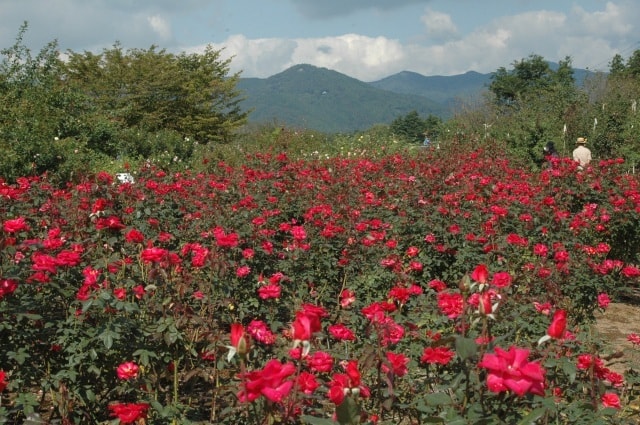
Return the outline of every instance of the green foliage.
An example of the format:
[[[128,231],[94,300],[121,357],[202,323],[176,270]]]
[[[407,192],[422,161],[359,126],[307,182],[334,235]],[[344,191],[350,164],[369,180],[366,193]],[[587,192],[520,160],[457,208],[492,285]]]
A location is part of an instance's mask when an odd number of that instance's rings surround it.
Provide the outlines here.
[[[390,125],[390,131],[398,138],[411,143],[422,143],[426,136],[433,140],[437,139],[438,137],[442,120],[434,115],[429,115],[426,119],[422,119],[419,115],[417,111],[414,110],[403,116],[396,118]]]
[[[59,61],[57,43],[48,43],[35,58],[21,41],[28,27],[26,23],[21,27],[14,46],[2,50],[3,60],[0,67],[0,153],[5,159],[0,164],[0,175],[10,180],[19,176],[47,173],[59,181],[99,169],[98,163],[123,158],[139,160],[184,162],[191,159],[197,145],[228,143],[236,130],[246,122],[247,114],[240,109],[241,93],[235,89],[239,74],[229,75],[229,60],[222,60],[219,52],[208,46],[202,54],[170,54],[155,47],[125,51],[117,44],[99,54],[67,52],[68,60]]]
[[[3,57],[0,67],[0,141],[0,153],[3,159],[0,163],[0,175],[8,177],[41,173],[54,169],[60,160],[58,150],[53,142],[59,135],[60,129],[71,124],[76,117],[73,109],[66,107],[74,104],[75,95],[64,88],[60,81],[62,73],[62,64],[57,57],[57,46],[55,42],[49,43],[35,56],[21,43],[27,28],[26,22],[21,27],[14,45],[0,51]]]
[[[260,144],[277,143],[290,152],[243,152],[236,146],[238,165],[223,162],[234,155],[196,146],[212,159],[200,169],[167,172],[153,161],[129,170],[136,176],[135,184],[119,184],[106,172],[57,190],[45,178],[21,178],[16,185],[5,185],[0,202],[0,346],[0,370],[7,372],[1,419],[16,419],[36,411],[53,423],[101,423],[112,419],[108,406],[118,403],[149,402],[146,424],[230,423],[327,423],[335,411],[338,423],[383,423],[581,423],[623,423],[632,408],[604,409],[600,399],[605,392],[617,393],[625,405],[638,397],[634,372],[621,388],[606,380],[616,376],[585,370],[578,357],[587,353],[605,359],[607,348],[589,331],[601,292],[615,298],[622,288],[638,285],[637,239],[630,231],[637,226],[640,183],[614,160],[577,174],[571,161],[559,162],[557,169],[532,172],[498,153],[500,149],[461,138],[430,149],[389,148],[387,128],[315,143],[315,133],[297,133],[279,128],[262,128]],[[518,396],[511,391],[497,392],[487,387],[487,371],[478,364],[484,356],[512,345],[528,350],[530,360],[545,369],[545,394]],[[323,308],[328,313],[317,318],[321,328],[306,340],[311,356],[322,351],[333,358],[326,372],[312,370],[310,358],[299,358],[290,349],[306,345],[293,342],[291,323],[305,304]],[[255,388],[279,377],[258,379],[270,359],[295,365],[280,391],[260,393],[253,402],[239,401],[244,376]],[[230,324],[249,326],[253,320],[261,320],[274,335],[272,343],[256,335],[228,361]],[[535,303],[566,311],[573,336],[537,343],[548,330],[552,317],[536,310]],[[344,401],[336,405],[327,395],[349,360],[358,363]],[[320,386],[309,395],[292,383],[303,371],[314,375]],[[432,364],[421,359],[428,347],[448,350],[451,360]],[[355,341],[336,340],[327,327],[343,323],[357,335]],[[442,294],[460,296],[460,308],[449,317],[439,299]],[[125,362],[134,362],[140,370],[130,379],[119,378],[115,370]],[[281,293],[275,298],[262,297],[259,289],[276,282]],[[389,358],[389,352],[407,357],[406,372]],[[509,275],[510,282],[500,285],[491,279],[498,273]],[[473,275],[479,264],[487,266],[487,279]],[[491,306],[479,308],[478,297],[493,296]],[[351,303],[341,303],[344,288],[353,292]],[[63,152],[74,148],[72,139],[62,139]],[[305,159],[306,149],[328,148]]]

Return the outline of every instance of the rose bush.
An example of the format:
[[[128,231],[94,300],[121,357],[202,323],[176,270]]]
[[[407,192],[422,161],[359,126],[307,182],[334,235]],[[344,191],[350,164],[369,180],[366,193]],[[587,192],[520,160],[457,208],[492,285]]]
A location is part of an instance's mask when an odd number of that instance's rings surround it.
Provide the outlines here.
[[[639,397],[637,371],[615,372],[606,364],[607,346],[592,333],[594,313],[639,281],[636,232],[629,231],[640,218],[640,182],[613,159],[580,173],[571,161],[559,162],[555,168],[532,173],[482,149],[453,151],[434,152],[293,161],[285,153],[248,155],[243,166],[208,164],[209,171],[170,173],[151,167],[139,171],[133,183],[118,183],[104,172],[81,183],[54,188],[44,176],[1,184],[0,330],[1,418],[16,423],[34,411],[52,423],[336,423],[624,423],[637,412],[628,406]]]

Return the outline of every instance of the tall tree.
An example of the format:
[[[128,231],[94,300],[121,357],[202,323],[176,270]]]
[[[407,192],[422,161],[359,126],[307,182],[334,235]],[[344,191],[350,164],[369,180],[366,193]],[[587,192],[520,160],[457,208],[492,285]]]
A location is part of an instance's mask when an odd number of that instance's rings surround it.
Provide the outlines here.
[[[61,130],[73,125],[78,111],[74,107],[75,97],[59,83],[62,70],[62,64],[58,57],[57,41],[46,44],[35,56],[23,43],[23,38],[28,28],[26,21],[21,26],[13,46],[0,50],[1,59],[0,66],[0,158],[0,177],[6,177],[43,172],[52,168],[59,162],[59,147],[54,143]]]
[[[615,54],[609,64],[609,72],[611,76],[614,76],[621,75],[625,72],[626,68],[623,57],[619,54]]]
[[[396,135],[407,141],[416,143],[423,142],[426,133],[431,138],[437,137],[441,120],[437,117],[431,114],[425,121],[420,117],[417,111],[414,110],[408,113],[404,116],[397,117],[390,125],[390,130]]]
[[[551,66],[541,55],[531,55],[527,58],[514,62],[512,69],[499,68],[493,77],[489,89],[493,97],[497,121],[492,130],[493,134],[499,134],[507,140],[514,153],[532,162],[542,163],[542,146],[549,141],[560,142],[564,135],[563,128],[573,113],[573,109],[580,99],[575,83],[570,57],[561,60],[555,70]],[[561,149],[565,146],[562,142]]]
[[[117,43],[110,49],[105,49],[101,54],[69,52],[69,58],[66,64],[66,83],[86,96],[89,109],[109,117],[110,121],[122,128],[138,128],[148,132],[171,130],[202,143],[228,141],[232,132],[246,121],[247,113],[242,111],[239,105],[241,98],[236,86],[240,74],[229,75],[230,60],[222,60],[219,52],[208,46],[202,54],[172,54],[153,46],[148,49],[131,49],[125,52]]]
[[[513,63],[513,69],[509,70],[503,67],[499,68],[493,76],[489,89],[495,96],[496,100],[499,104],[512,106],[523,100],[527,100],[531,97],[539,95],[541,91],[561,87],[572,87],[575,83],[570,57],[560,61],[557,71],[552,70],[549,63],[540,55],[531,55],[527,58]]]
[[[627,60],[626,73],[633,77],[637,78],[640,77],[640,50],[635,50],[632,54]]]

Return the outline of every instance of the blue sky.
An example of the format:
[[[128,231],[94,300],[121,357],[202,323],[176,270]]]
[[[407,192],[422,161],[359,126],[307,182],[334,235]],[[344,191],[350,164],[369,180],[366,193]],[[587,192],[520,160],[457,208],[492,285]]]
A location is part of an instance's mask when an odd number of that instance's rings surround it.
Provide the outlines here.
[[[0,0],[0,48],[12,45],[21,22],[27,21],[30,26],[24,41],[35,53],[48,42],[57,40],[61,50],[98,52],[118,41],[126,48],[146,48],[155,45],[173,52],[200,52],[208,45],[223,50],[223,56],[232,58],[231,71],[242,71],[242,77],[268,77],[301,62],[335,70],[364,81],[374,81],[404,70],[414,71],[424,75],[454,75],[469,71],[492,72],[503,66],[509,69],[514,62],[536,53],[553,62],[570,56],[574,67],[606,71],[610,60],[617,52],[626,58],[640,47],[640,3],[636,0],[271,0]]]

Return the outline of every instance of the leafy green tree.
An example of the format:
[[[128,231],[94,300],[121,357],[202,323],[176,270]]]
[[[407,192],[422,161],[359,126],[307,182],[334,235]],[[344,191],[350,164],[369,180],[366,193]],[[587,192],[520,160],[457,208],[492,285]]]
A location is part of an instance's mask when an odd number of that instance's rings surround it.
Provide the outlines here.
[[[512,69],[499,68],[493,77],[489,87],[495,109],[495,122],[492,126],[492,133],[501,137],[508,141],[510,149],[518,156],[532,163],[542,163],[542,147],[548,141],[558,142],[565,136],[563,129],[565,125],[572,129],[576,106],[581,102],[581,96],[576,86],[570,57],[559,62],[557,69],[552,69],[550,65],[542,56],[532,55],[525,59],[515,62]]]
[[[619,71],[608,76],[602,76],[602,82],[598,84],[591,84],[587,85],[590,102],[582,111],[583,118],[585,122],[593,155],[597,158],[607,158],[622,157],[633,167],[640,163],[640,139],[637,135],[637,128],[640,123],[637,104],[640,99],[640,81],[625,69],[624,71]]]
[[[23,38],[29,26],[25,22],[20,28],[14,44],[10,47],[0,50],[2,57],[0,64],[0,154],[3,159],[0,163],[0,176],[5,178],[42,172],[53,169],[61,160],[61,147],[55,142],[62,130],[73,126],[78,112],[75,93],[68,91],[61,83],[62,64],[58,58],[57,42],[52,42],[43,47],[37,55],[32,55],[30,50],[23,44]]]
[[[632,54],[627,61],[626,69],[625,70],[627,74],[631,76],[636,78],[640,77],[640,50],[635,50]]]
[[[500,67],[493,76],[489,89],[495,96],[496,101],[500,104],[513,105],[519,102],[528,100],[542,91],[552,89],[557,86],[566,87],[572,86],[575,82],[569,56],[560,62],[557,70],[553,71],[547,61],[540,55],[530,55],[529,58],[514,62],[511,70]]]
[[[66,83],[85,95],[88,109],[108,120],[102,126],[115,129],[134,128],[150,133],[165,130],[172,131],[202,143],[228,141],[233,131],[246,122],[247,114],[239,109],[240,93],[235,87],[240,74],[228,76],[230,60],[221,60],[219,52],[208,46],[202,54],[172,54],[153,46],[148,49],[133,49],[125,51],[117,44],[110,49],[105,49],[101,54],[69,52],[69,59],[66,65]]]
[[[230,60],[222,60],[220,53],[209,46],[200,54],[171,54],[156,48],[123,50],[119,44],[98,54],[68,52],[68,60],[61,61],[57,42],[48,43],[35,57],[22,41],[29,25],[25,22],[20,28],[14,44],[0,51],[0,147],[0,177],[10,180],[18,176],[48,172],[64,180],[76,173],[90,172],[116,158],[151,159],[164,156],[174,160],[190,159],[194,152],[209,143],[224,143],[230,141],[235,131],[246,122],[247,114],[239,106],[242,99],[236,85],[240,74],[229,75]]]
[[[614,55],[614,56],[609,64],[609,72],[611,76],[621,75],[625,72],[626,66],[625,66],[623,57],[619,54]]]
[[[426,133],[431,139],[437,137],[442,122],[439,117],[432,115],[423,120],[419,115],[415,110],[395,119],[390,125],[391,132],[404,140],[415,143],[423,142]]]

